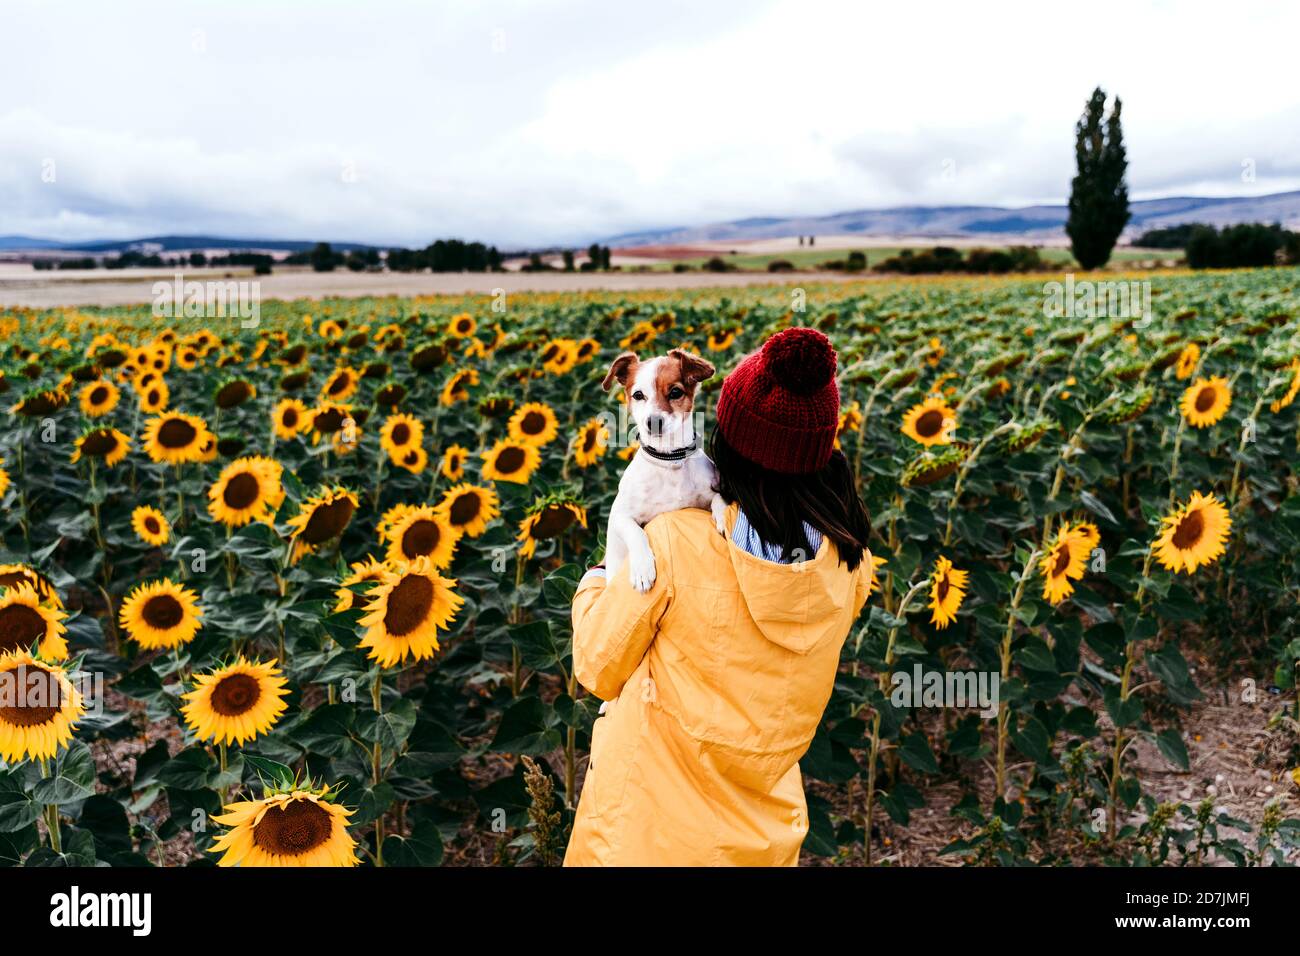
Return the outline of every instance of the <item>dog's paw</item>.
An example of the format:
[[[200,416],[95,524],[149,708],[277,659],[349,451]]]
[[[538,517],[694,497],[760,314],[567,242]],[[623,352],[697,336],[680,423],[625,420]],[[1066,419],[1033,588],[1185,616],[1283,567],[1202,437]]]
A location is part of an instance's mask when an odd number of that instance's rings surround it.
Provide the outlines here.
[[[711,511],[716,529],[723,537],[727,537],[726,512],[726,508],[725,504],[720,497],[715,497],[711,503]]]
[[[647,550],[644,554],[636,554],[629,556],[628,565],[631,584],[638,592],[647,593],[653,586],[656,579],[656,568],[653,554]]]

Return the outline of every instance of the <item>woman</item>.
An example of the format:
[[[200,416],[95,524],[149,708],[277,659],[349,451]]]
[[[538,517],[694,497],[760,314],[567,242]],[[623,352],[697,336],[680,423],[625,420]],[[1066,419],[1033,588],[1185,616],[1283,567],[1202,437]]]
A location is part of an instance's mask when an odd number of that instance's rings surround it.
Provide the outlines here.
[[[609,581],[599,567],[587,573],[573,598],[574,666],[582,686],[610,703],[594,725],[590,760],[565,865],[795,865],[808,822],[798,762],[809,746],[831,693],[844,640],[871,590],[873,565],[865,544],[871,527],[846,460],[834,447],[839,415],[835,352],[826,336],[812,329],[783,330],[742,361],[722,385],[711,449],[728,509],[728,537],[718,536],[708,511],[688,509],[659,516],[645,527],[656,557],[657,581],[644,595],[633,589],[624,570]]]

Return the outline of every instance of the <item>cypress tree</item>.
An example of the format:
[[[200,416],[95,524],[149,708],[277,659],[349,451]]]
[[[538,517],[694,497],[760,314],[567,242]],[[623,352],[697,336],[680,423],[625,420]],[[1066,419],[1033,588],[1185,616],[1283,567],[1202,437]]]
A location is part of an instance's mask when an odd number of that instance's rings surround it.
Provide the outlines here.
[[[1121,128],[1121,100],[1116,96],[1109,118],[1105,117],[1106,94],[1099,86],[1093,93],[1076,127],[1076,153],[1077,173],[1073,180],[1066,231],[1071,240],[1073,255],[1083,269],[1094,269],[1105,265],[1119,236],[1130,217],[1125,177],[1127,162]]]

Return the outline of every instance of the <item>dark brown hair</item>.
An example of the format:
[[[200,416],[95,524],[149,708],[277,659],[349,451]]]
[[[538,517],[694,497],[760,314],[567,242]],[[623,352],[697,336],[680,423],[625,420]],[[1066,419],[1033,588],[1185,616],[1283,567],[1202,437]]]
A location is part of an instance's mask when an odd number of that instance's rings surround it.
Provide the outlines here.
[[[840,561],[852,571],[861,563],[871,530],[868,512],[858,493],[850,465],[841,451],[834,450],[826,467],[808,474],[783,474],[769,470],[743,457],[726,442],[716,425],[710,437],[709,454],[718,470],[720,494],[727,503],[737,503],[751,526],[764,541],[782,547],[782,558],[789,559],[797,550],[807,554],[815,550],[807,539],[803,526],[805,521],[834,543]]]

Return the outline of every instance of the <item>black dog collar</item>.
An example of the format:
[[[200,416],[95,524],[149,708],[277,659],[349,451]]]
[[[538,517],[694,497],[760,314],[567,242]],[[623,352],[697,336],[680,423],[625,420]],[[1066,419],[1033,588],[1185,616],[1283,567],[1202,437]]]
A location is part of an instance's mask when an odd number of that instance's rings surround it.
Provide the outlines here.
[[[638,450],[645,453],[651,457],[663,461],[681,461],[693,454],[699,447],[698,440],[690,445],[682,448],[666,452],[658,451],[644,444],[640,445]]]

